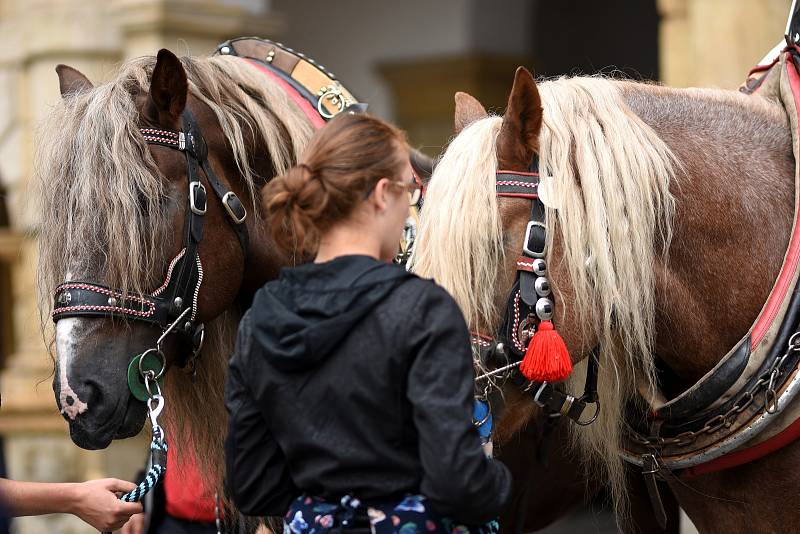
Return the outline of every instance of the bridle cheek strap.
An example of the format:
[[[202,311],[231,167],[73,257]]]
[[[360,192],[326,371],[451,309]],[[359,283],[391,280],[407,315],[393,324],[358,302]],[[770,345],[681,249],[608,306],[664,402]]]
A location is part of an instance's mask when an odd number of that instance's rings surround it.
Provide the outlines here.
[[[171,261],[163,284],[150,294],[134,295],[90,281],[68,281],[56,288],[54,296],[55,301],[52,316],[53,322],[72,317],[114,317],[145,322],[159,327],[164,331],[170,330],[183,333],[196,345],[204,325],[196,325],[198,297],[203,278],[203,269],[199,254],[199,247],[204,231],[204,219],[207,209],[207,192],[200,178],[201,168],[212,189],[221,202],[246,258],[249,244],[246,220],[247,212],[237,195],[222,184],[207,161],[207,145],[192,114],[187,110],[182,114],[184,130],[179,132],[153,128],[142,128],[140,132],[147,143],[181,151],[186,157],[188,188],[188,204],[184,230],[184,247]],[[173,324],[182,316],[187,321],[180,325]]]

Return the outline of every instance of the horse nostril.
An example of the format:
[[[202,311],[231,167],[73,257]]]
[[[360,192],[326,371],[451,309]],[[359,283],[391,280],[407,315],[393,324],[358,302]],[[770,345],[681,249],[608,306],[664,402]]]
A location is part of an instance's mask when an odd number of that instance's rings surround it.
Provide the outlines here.
[[[73,396],[69,395],[67,395],[65,399],[65,401],[67,405],[71,406],[74,404],[75,400]]]

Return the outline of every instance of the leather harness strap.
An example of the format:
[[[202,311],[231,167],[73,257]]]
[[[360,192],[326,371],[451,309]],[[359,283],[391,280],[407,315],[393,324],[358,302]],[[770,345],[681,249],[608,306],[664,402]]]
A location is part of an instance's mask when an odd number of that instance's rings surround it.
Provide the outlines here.
[[[187,321],[175,330],[189,338],[196,347],[202,338],[197,335],[203,328],[202,324],[196,325],[197,300],[203,277],[202,265],[198,252],[204,233],[204,216],[207,210],[207,192],[200,178],[200,168],[205,173],[206,179],[225,209],[226,215],[246,258],[248,253],[249,237],[245,221],[247,213],[237,195],[222,184],[207,161],[207,145],[191,112],[186,109],[182,115],[183,131],[152,128],[141,128],[141,134],[147,143],[181,151],[186,155],[188,195],[187,214],[184,225],[183,248],[171,261],[163,284],[150,294],[134,295],[90,281],[67,281],[56,288],[54,295],[54,308],[51,315],[54,322],[71,317],[117,317],[145,322],[164,329],[184,313],[188,314]]]

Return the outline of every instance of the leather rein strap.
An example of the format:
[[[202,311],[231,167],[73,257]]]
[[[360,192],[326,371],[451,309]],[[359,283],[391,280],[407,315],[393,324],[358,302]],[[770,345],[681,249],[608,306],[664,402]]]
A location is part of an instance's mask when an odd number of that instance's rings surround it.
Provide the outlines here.
[[[222,204],[246,259],[248,253],[249,237],[245,221],[247,213],[240,199],[219,180],[207,160],[207,145],[192,114],[187,110],[182,114],[183,130],[177,131],[153,128],[141,128],[140,132],[147,143],[181,151],[186,155],[188,187],[188,204],[186,213],[183,248],[171,261],[163,284],[150,294],[134,295],[91,281],[67,281],[56,288],[54,294],[54,308],[51,315],[54,322],[70,317],[115,317],[149,323],[164,330],[178,318],[186,314],[186,322],[174,330],[189,336],[196,347],[200,341],[203,324],[195,325],[197,313],[197,299],[203,276],[202,266],[198,250],[203,237],[204,219],[207,209],[207,194],[199,173],[201,168],[211,188]]]

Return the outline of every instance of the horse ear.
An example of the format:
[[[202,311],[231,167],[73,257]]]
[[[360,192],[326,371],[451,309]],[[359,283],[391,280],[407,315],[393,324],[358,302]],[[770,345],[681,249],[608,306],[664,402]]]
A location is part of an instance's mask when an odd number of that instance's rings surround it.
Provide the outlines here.
[[[71,94],[76,94],[93,88],[94,86],[86,76],[76,69],[63,64],[56,65],[56,70],[59,80],[60,92],[63,98]]]
[[[497,142],[498,159],[509,164],[527,164],[538,147],[540,130],[541,130],[543,112],[540,95],[532,74],[523,67],[518,67]]]
[[[488,113],[480,102],[475,98],[467,93],[461,92],[455,92],[455,131],[456,135],[473,122],[488,117]]]
[[[188,89],[188,84],[185,70],[181,62],[176,55],[166,49],[161,49],[158,53],[152,76],[149,97],[151,109],[154,113],[154,118],[161,124],[174,124],[178,122],[186,104]]]

